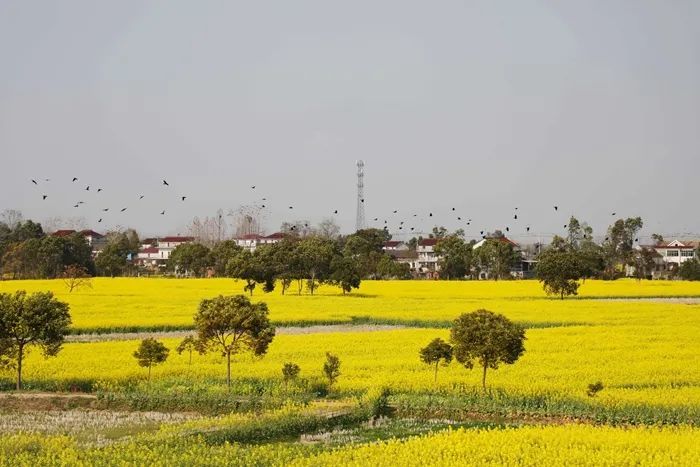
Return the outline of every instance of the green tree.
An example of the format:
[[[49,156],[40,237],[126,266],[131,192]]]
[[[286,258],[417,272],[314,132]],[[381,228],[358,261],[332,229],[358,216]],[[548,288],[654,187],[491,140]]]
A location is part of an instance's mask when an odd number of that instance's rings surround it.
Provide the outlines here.
[[[684,261],[680,266],[678,271],[678,275],[681,279],[685,280],[696,281],[700,280],[700,261],[697,259],[700,258],[700,251],[698,251],[695,258],[688,260]]]
[[[445,367],[452,361],[453,355],[453,349],[451,345],[440,338],[436,338],[425,347],[420,350],[420,358],[422,362],[428,365],[434,365],[434,379],[437,383],[438,366],[441,361]]]
[[[382,279],[395,279],[402,280],[411,278],[411,272],[409,264],[405,263],[400,263],[387,254],[383,254],[377,265],[377,278]]]
[[[205,246],[199,243],[185,243],[177,246],[171,253],[168,263],[168,267],[174,270],[186,273],[191,273],[197,277],[203,277],[211,263],[210,250]]]
[[[230,260],[227,267],[227,274],[232,277],[246,281],[246,285],[244,287],[244,291],[247,291],[252,296],[257,283],[260,281],[261,273],[258,263],[252,253],[248,250],[242,250],[241,252]]]
[[[330,388],[335,382],[340,375],[340,361],[339,357],[326,351],[326,360],[323,366],[323,372],[327,379],[329,383]]]
[[[169,354],[169,349],[162,343],[153,338],[147,338],[142,340],[137,350],[133,354],[140,366],[148,369],[148,380],[150,381],[152,366],[165,362]]]
[[[658,254],[653,248],[645,247],[640,247],[632,252],[628,265],[632,267],[634,277],[638,280],[651,277],[656,267],[656,258]]]
[[[192,362],[192,355],[194,351],[198,352],[200,355],[206,353],[206,349],[202,342],[193,335],[188,335],[180,342],[176,348],[177,353],[180,355],[184,352],[188,352],[189,356],[189,366]]]
[[[488,238],[476,251],[475,255],[477,262],[477,269],[482,270],[487,270],[494,280],[512,278],[511,271],[521,256],[515,249],[513,244],[505,239],[498,230],[493,238]]]
[[[330,264],[335,252],[335,242],[316,237],[307,237],[300,241],[298,245],[298,252],[299,258],[306,280],[306,285],[312,296],[317,287],[329,279],[330,271]]]
[[[239,254],[244,249],[236,244],[235,240],[227,240],[225,241],[219,242],[214,245],[211,250],[211,262],[216,275],[220,277],[227,275],[227,266],[230,260]]]
[[[7,357],[17,369],[16,390],[22,390],[22,375],[24,355],[29,347],[34,346],[41,348],[43,354],[46,358],[57,355],[60,350],[71,322],[68,304],[55,299],[51,292],[39,292],[29,295],[24,291],[18,291],[13,294],[5,293],[0,294],[0,341],[4,342],[0,346]]]
[[[619,219],[609,227],[607,237],[602,246],[605,263],[604,278],[609,279],[614,279],[621,275],[622,269],[625,265],[629,263],[634,253],[633,248],[636,236],[643,226],[643,220],[639,217],[634,218]]]
[[[361,279],[356,263],[353,259],[341,256],[336,256],[331,263],[330,283],[334,284],[341,288],[344,295],[350,292],[354,288],[356,289],[360,287]]]
[[[536,274],[539,281],[543,283],[544,290],[547,295],[559,295],[562,300],[569,295],[576,295],[579,287],[579,281],[582,276],[582,268],[579,257],[576,252],[566,249],[563,250],[552,247],[541,253],[538,257],[538,262],[536,266]]]
[[[445,235],[440,237],[435,247],[435,253],[439,258],[438,263],[440,270],[440,276],[448,279],[461,279],[465,277],[471,269],[472,244],[466,243],[462,237],[455,234]]]
[[[451,330],[451,339],[455,359],[468,369],[472,369],[475,361],[483,368],[482,387],[486,390],[486,376],[488,368],[497,369],[501,363],[512,364],[524,353],[525,332],[523,328],[512,322],[504,316],[483,309],[463,314],[456,319]]]
[[[295,380],[298,376],[300,372],[300,367],[294,363],[288,362],[283,364],[282,371],[283,379],[285,386],[285,391],[287,391],[289,381]]]
[[[212,346],[220,350],[226,358],[227,364],[227,385],[230,390],[231,382],[231,356],[247,349],[257,356],[261,356],[265,354],[275,334],[275,329],[269,321],[267,304],[263,303],[254,304],[243,294],[233,296],[219,296],[212,299],[202,300],[195,318],[195,323],[200,341],[208,346]]]

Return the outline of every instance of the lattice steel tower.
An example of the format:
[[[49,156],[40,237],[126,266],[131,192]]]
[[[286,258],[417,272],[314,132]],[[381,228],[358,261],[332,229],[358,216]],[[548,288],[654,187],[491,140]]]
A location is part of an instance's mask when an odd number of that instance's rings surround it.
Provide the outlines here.
[[[356,230],[360,230],[365,228],[364,191],[364,163],[362,160],[358,160],[356,164],[357,166],[357,197],[356,220]]]

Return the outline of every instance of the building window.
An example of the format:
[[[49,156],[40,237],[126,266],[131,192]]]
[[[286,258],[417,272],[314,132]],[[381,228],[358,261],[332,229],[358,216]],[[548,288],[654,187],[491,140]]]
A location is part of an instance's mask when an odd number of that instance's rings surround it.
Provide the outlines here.
[[[679,250],[667,250],[667,256],[670,257],[678,257],[679,255]]]
[[[682,250],[681,252],[681,256],[684,257],[693,257],[694,255],[694,251],[692,250]]]

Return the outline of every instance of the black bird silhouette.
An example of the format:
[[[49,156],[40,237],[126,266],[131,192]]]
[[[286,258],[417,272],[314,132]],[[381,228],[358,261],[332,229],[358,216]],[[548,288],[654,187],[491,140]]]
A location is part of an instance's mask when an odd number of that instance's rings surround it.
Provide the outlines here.
[[[415,229],[412,227],[409,229],[412,231]]]
[[[291,226],[290,230],[295,230],[295,226]]]
[[[558,211],[558,206],[554,206],[554,210],[557,211]]]
[[[262,198],[262,201],[266,201],[268,199],[266,198]]]
[[[79,206],[79,204],[77,204],[73,206],[75,207],[73,208],[78,208]]]
[[[334,214],[338,214],[338,210],[334,210]]]
[[[90,190],[90,186],[86,186],[85,190],[88,191]]]
[[[139,199],[143,199],[144,197],[144,195],[140,195],[139,198]]]
[[[162,179],[162,184],[166,186],[169,186],[169,183],[164,179],[163,181]]]
[[[635,242],[639,242],[639,239],[637,238],[635,238]]]
[[[452,210],[453,211],[457,210],[453,207]]]
[[[376,217],[372,220],[377,221],[378,221],[378,217],[377,219]]]
[[[616,212],[614,212],[613,211],[612,216],[616,216]]]
[[[394,210],[393,213],[395,214],[399,211],[396,210]]]
[[[47,199],[47,195],[42,195],[42,200],[43,200]]]
[[[98,188],[97,191],[97,192],[101,192],[102,190],[102,188]]]
[[[267,206],[263,204],[261,207],[264,208]]]
[[[127,210],[126,206],[125,208],[123,208],[119,211],[122,212],[123,212]]]
[[[564,229],[566,229],[568,226],[569,225],[564,225]]]
[[[254,185],[250,187],[252,188],[250,189],[254,189],[257,187]]]
[[[104,208],[101,210],[105,212],[109,211],[109,208]]]
[[[518,218],[517,214],[515,215],[514,216],[514,220],[517,220]]]
[[[518,207],[513,208],[517,211],[518,209]]]
[[[462,220],[461,217],[457,217],[457,220],[461,221]]]
[[[403,227],[399,227],[399,230],[402,230]]]
[[[413,217],[417,217],[417,214],[413,214]]]
[[[293,206],[289,206],[289,209],[293,209]]]
[[[362,197],[361,202],[364,203],[365,201],[364,197],[363,199]]]
[[[159,213],[162,215],[166,214],[165,213],[165,210],[164,210]]]
[[[605,241],[608,241],[609,239],[609,237],[605,237]]]
[[[429,213],[429,217],[432,217],[433,215],[433,213]]]
[[[480,230],[480,235],[483,235],[484,233],[483,229],[481,232]]]
[[[509,227],[506,227],[506,231],[509,232]]]
[[[74,182],[78,180],[78,178],[77,177],[73,177],[72,182]]]
[[[404,221],[402,221],[401,220],[400,225],[403,225],[404,223]]]
[[[526,232],[529,232],[530,231],[530,227],[528,227],[530,226],[526,227]]]
[[[36,185],[38,185],[38,182],[37,184],[36,180],[33,179],[30,181]]]
[[[185,196],[181,196],[181,200],[183,201],[188,197]]]
[[[102,222],[102,218],[101,217],[98,221],[98,223],[101,223]]]

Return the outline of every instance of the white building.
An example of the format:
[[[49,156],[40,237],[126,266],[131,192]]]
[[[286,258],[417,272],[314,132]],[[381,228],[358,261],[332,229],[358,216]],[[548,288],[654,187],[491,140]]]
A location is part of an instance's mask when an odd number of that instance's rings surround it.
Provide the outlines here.
[[[420,239],[417,244],[416,251],[418,256],[415,262],[416,267],[416,271],[418,274],[425,275],[429,277],[436,276],[439,271],[439,263],[438,265],[439,258],[435,251],[435,247],[438,241],[436,238]]]
[[[254,234],[243,235],[234,239],[237,245],[250,251],[253,252],[258,246],[277,243],[283,240],[287,236],[281,232],[277,232],[267,236],[265,236]]]
[[[661,257],[663,262],[668,265],[670,264],[674,264],[678,266],[686,261],[691,260],[696,257],[696,253],[697,245],[691,242],[684,243],[677,240],[675,240],[663,245],[664,244],[651,246]]]

